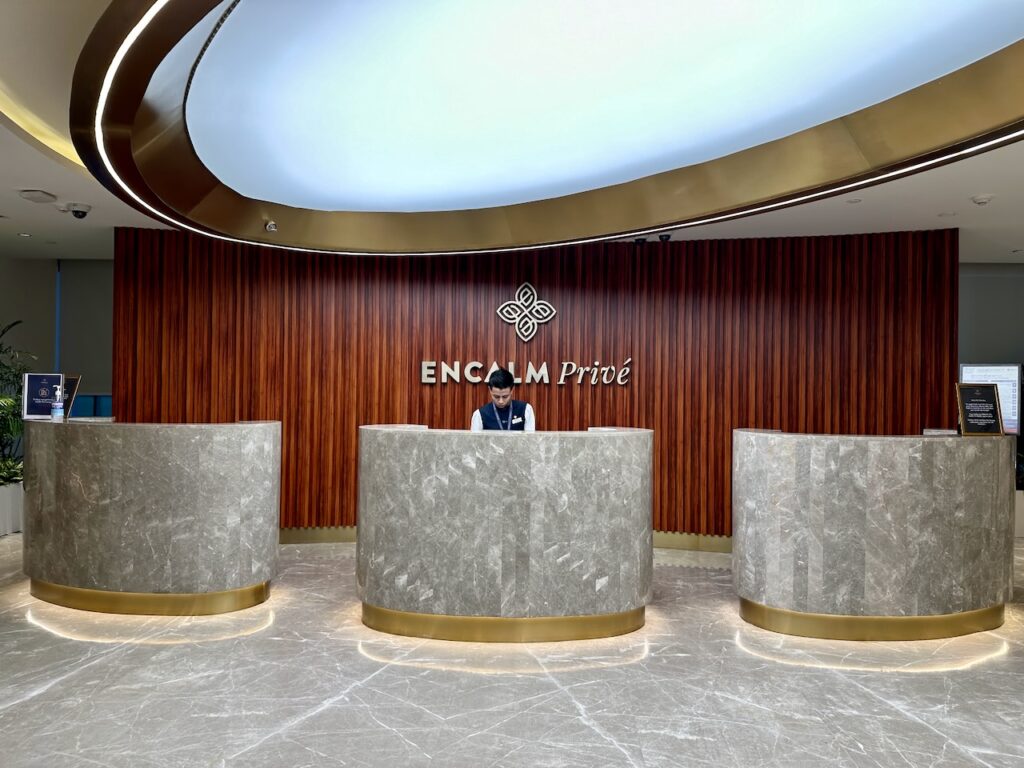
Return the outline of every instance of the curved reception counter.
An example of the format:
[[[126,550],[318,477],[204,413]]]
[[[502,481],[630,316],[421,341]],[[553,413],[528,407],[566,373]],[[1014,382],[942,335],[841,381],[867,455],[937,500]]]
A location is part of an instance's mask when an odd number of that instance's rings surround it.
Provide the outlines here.
[[[994,628],[1003,623],[1004,604],[1011,597],[1013,564],[1014,438],[828,436],[736,429],[733,436],[733,572],[742,618],[766,629],[795,635],[855,640],[893,640],[949,637]]]
[[[42,600],[78,609],[133,614],[194,615],[221,613],[247,607],[266,601],[276,568],[279,524],[280,422],[262,422],[227,424],[120,424],[107,420],[73,420],[65,423],[35,422],[25,423],[25,480],[24,569],[31,581],[31,594]]]
[[[640,629],[651,590],[653,557],[652,520],[652,432],[648,430],[604,429],[581,432],[508,433],[431,430],[422,427],[366,426],[360,428],[357,576],[365,625],[389,633],[442,639],[503,642],[547,641],[611,636]]]

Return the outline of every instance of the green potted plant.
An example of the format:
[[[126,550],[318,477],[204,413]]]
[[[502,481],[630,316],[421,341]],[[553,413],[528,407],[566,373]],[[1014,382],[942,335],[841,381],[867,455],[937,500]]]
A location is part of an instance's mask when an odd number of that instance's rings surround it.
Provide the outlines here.
[[[21,530],[23,495],[22,483],[23,469],[21,442],[23,427],[21,416],[22,383],[24,374],[30,370],[29,361],[35,359],[32,355],[14,348],[3,339],[7,333],[22,321],[15,321],[0,329],[0,535]]]

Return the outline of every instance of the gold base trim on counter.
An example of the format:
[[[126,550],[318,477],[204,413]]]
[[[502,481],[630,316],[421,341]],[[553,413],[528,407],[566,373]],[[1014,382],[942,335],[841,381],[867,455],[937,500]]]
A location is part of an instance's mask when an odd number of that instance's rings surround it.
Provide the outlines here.
[[[948,638],[997,628],[1004,623],[1004,605],[950,614],[918,616],[862,616],[807,613],[775,608],[740,598],[740,616],[746,621],[764,629],[785,634],[825,639],[883,641],[922,640]]]
[[[416,613],[393,610],[362,603],[362,620],[366,627],[391,634],[436,639],[476,642],[505,642],[512,643],[545,642],[601,638],[625,634],[641,628],[645,623],[645,607],[615,614],[547,617],[508,617],[460,616]]]
[[[266,601],[270,594],[270,582],[230,590],[205,593],[149,593],[121,592],[64,586],[34,579],[30,579],[30,595],[46,602],[74,609],[106,613],[147,615],[188,616],[219,614],[248,608]]]

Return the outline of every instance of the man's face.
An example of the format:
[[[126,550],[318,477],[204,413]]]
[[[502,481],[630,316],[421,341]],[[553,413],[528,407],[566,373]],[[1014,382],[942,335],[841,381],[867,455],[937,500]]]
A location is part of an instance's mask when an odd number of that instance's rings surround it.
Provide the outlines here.
[[[507,407],[512,398],[512,392],[511,388],[498,389],[496,388],[488,388],[493,402],[498,408],[503,408]]]

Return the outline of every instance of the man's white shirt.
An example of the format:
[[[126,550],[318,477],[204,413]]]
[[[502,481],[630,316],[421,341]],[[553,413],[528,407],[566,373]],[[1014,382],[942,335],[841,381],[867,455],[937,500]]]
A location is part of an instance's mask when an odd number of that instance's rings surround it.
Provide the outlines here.
[[[525,408],[524,423],[524,431],[531,432],[535,431],[535,416],[531,405],[527,403]],[[483,431],[483,423],[479,408],[473,412],[471,426],[471,431]]]

